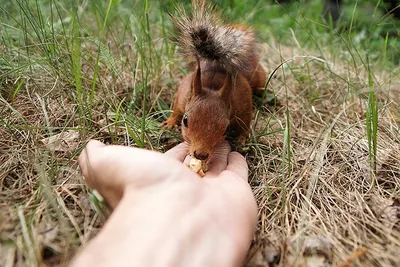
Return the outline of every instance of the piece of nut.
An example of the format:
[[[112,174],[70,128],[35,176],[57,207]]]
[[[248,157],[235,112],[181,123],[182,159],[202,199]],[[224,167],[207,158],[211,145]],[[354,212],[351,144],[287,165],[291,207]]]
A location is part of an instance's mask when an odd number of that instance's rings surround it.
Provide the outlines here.
[[[189,168],[191,169],[202,177],[205,176],[205,172],[207,171],[207,165],[205,161],[202,161],[195,158],[191,158],[191,159],[188,164]]]

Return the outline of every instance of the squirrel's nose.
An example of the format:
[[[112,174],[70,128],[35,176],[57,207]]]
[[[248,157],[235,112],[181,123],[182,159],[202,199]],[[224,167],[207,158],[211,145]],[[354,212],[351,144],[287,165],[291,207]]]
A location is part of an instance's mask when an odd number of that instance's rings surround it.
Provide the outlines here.
[[[197,153],[197,151],[194,151],[194,156],[195,158],[200,160],[204,160],[208,159],[209,155],[208,153]]]

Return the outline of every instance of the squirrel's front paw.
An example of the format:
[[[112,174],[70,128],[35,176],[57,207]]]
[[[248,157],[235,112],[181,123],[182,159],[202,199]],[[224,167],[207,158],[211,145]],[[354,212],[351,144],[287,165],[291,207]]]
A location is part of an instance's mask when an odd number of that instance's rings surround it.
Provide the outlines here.
[[[170,118],[168,119],[161,124],[160,127],[162,127],[162,131],[175,128],[174,129],[178,130],[178,123],[177,125],[176,120]]]
[[[236,141],[237,144],[241,146],[243,146],[245,143],[247,139],[247,137],[243,135],[242,135],[238,137]]]

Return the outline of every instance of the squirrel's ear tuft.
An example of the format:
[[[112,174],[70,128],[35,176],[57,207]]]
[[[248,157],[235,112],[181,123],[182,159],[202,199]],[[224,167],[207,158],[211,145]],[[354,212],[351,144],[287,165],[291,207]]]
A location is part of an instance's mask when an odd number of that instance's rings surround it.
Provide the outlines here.
[[[192,94],[195,95],[200,95],[202,91],[201,70],[200,63],[200,62],[199,58],[197,56],[197,70],[194,75],[192,83]]]
[[[231,93],[234,87],[233,74],[228,73],[224,82],[224,83],[223,87],[219,90],[219,94],[222,100],[228,105],[229,105],[231,98]]]

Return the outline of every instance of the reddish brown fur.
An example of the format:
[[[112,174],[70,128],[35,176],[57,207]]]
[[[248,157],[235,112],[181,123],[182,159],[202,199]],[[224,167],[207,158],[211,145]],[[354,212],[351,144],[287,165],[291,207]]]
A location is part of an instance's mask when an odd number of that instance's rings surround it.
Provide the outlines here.
[[[196,84],[196,72],[191,72],[183,79],[178,88],[173,105],[173,112],[167,121],[163,123],[166,127],[171,127],[180,123],[184,114],[188,116],[188,129],[182,125],[182,134],[185,140],[190,143],[189,151],[192,156],[196,150],[196,154],[203,154],[212,155],[216,146],[224,140],[224,135],[228,125],[234,133],[234,137],[242,144],[249,134],[250,125],[252,117],[252,92],[258,95],[262,94],[266,81],[266,74],[263,68],[259,64],[259,57],[255,52],[249,65],[248,71],[237,73],[236,78],[231,79],[229,74],[225,70],[218,62],[214,63],[205,60],[201,60],[201,84]]]

